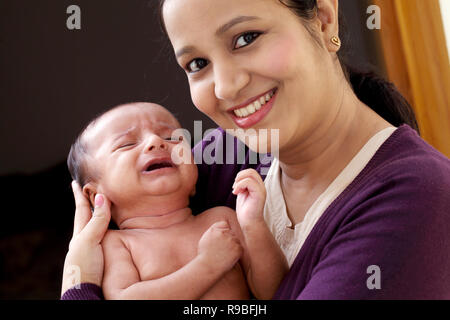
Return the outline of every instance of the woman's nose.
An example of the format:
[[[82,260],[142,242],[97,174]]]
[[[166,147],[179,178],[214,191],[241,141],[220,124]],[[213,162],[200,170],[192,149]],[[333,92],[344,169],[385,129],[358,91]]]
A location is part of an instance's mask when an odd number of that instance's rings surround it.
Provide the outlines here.
[[[214,78],[215,94],[218,99],[222,100],[231,101],[235,101],[239,94],[242,89],[246,87],[250,80],[250,76],[246,70],[238,65],[237,65],[231,61],[223,61],[223,62],[215,64],[214,71]]]

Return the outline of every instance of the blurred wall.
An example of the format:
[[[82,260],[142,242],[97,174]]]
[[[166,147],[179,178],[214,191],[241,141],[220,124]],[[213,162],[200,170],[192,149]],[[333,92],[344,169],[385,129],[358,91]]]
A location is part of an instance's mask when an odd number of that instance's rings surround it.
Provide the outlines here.
[[[450,1],[448,0],[440,0],[440,3],[442,18],[444,26],[445,36],[446,34],[447,49],[449,56],[449,61],[450,59]]]

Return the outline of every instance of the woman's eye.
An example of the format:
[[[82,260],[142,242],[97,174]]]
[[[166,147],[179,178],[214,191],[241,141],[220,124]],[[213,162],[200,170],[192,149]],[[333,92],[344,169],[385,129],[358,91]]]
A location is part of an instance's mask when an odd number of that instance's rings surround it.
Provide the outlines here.
[[[200,58],[199,58],[191,61],[186,67],[186,69],[190,72],[194,73],[199,71],[208,65],[208,64],[207,60]]]
[[[248,33],[242,34],[242,35],[238,37],[235,44],[234,49],[238,49],[246,46],[252,43],[255,39],[259,37],[261,33],[255,32],[250,32]]]

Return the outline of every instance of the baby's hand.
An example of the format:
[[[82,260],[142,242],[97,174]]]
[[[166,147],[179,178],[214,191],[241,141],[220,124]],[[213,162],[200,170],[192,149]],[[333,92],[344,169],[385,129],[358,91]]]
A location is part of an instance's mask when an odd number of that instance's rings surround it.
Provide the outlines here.
[[[266,196],[266,190],[262,179],[256,170],[252,169],[248,169],[240,172],[237,174],[233,188],[233,194],[237,195],[236,210],[238,220],[241,226],[247,225],[256,222],[264,221],[263,213]]]
[[[214,267],[214,269],[222,270],[225,272],[231,270],[240,258],[243,252],[243,249],[239,240],[233,232],[227,221],[221,221],[213,224],[203,235],[199,241],[198,248],[198,255],[203,255],[208,260],[208,264]]]

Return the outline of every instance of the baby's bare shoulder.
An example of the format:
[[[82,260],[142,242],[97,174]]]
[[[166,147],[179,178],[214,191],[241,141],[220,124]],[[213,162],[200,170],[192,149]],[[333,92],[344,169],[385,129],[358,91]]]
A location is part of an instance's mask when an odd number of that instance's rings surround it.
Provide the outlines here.
[[[228,207],[222,206],[220,207],[216,207],[209,209],[205,211],[199,215],[197,215],[209,221],[207,222],[213,223],[222,220],[232,221],[236,220],[236,212],[232,209]]]
[[[107,230],[104,237],[102,241],[102,246],[105,247],[110,247],[125,246],[124,244],[125,238],[126,236],[124,232],[120,230]]]

